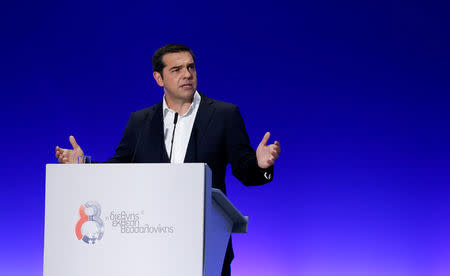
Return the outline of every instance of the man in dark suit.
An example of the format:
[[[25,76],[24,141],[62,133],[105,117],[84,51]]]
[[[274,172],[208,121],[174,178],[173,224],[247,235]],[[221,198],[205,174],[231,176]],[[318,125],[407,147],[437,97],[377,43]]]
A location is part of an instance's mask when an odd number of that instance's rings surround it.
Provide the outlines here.
[[[273,179],[273,165],[280,152],[280,144],[276,141],[271,145],[266,145],[271,133],[266,133],[255,152],[251,146],[244,123],[236,105],[214,100],[197,91],[197,79],[195,67],[194,55],[188,47],[180,44],[170,44],[162,47],[156,51],[152,59],[153,75],[158,85],[164,89],[164,96],[161,102],[145,109],[132,113],[126,127],[122,138],[114,156],[106,162],[119,163],[183,163],[198,162],[207,163],[212,172],[212,186],[221,190],[226,194],[225,183],[226,165],[231,164],[232,172],[242,183],[248,186],[265,184]],[[76,163],[78,156],[83,155],[82,149],[76,142],[74,137],[69,138],[74,150],[62,149],[56,146],[56,156],[60,163]],[[230,275],[230,265],[233,258],[233,253],[230,240],[224,262],[222,275]]]

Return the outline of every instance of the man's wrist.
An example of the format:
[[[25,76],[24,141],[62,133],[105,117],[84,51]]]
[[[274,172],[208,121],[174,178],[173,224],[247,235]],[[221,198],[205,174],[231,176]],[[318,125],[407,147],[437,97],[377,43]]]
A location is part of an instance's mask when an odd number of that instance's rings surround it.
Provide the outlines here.
[[[262,168],[257,164],[257,168],[258,170],[263,176],[267,181],[271,181],[273,178],[274,165],[272,165],[267,168]]]

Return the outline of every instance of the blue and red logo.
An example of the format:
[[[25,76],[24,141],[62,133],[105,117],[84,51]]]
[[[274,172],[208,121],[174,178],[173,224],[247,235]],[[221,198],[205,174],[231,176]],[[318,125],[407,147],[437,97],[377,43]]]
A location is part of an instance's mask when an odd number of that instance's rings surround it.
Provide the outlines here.
[[[104,224],[100,217],[101,213],[101,207],[96,201],[90,201],[80,206],[79,211],[80,218],[76,225],[75,230],[76,236],[78,240],[82,240],[88,244],[95,244],[96,241],[102,239],[104,231]]]

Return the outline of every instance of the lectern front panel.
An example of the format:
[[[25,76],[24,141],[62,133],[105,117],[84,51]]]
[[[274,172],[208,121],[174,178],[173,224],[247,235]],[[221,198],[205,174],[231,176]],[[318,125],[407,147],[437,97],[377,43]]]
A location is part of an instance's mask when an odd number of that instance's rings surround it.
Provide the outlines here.
[[[91,276],[106,275],[113,276],[134,275],[138,276],[159,275],[203,275],[203,252],[205,168],[204,164],[116,164],[55,165],[47,165],[46,186],[44,276]]]

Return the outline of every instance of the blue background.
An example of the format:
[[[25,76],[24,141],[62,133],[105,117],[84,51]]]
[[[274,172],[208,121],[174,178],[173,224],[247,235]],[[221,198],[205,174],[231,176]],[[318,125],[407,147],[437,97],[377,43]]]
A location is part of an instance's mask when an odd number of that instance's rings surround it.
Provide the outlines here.
[[[73,134],[86,153],[101,161],[112,156],[131,112],[154,104],[162,99],[162,92],[152,79],[151,56],[155,50],[165,44],[175,42],[186,44],[196,52],[199,90],[213,98],[237,104],[241,109],[253,146],[257,146],[266,131],[281,143],[282,153],[276,163],[275,180],[270,184],[259,187],[245,187],[229,174],[227,186],[229,197],[250,219],[249,234],[234,236],[236,257],[231,270],[236,275],[450,275],[450,199],[450,132],[449,128],[450,54],[449,2],[441,1],[334,1],[197,1],[120,2],[116,1],[2,1],[0,9],[0,90],[2,99],[1,116],[0,198],[3,208],[1,218],[0,275],[41,275],[43,258],[45,163],[55,163],[54,146],[69,147],[68,137]]]

